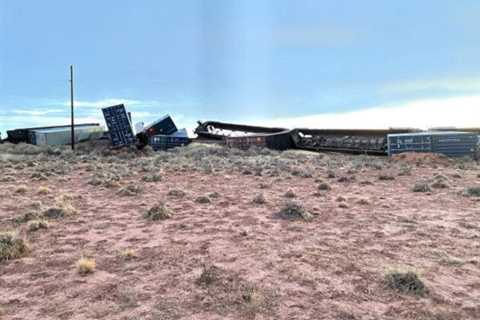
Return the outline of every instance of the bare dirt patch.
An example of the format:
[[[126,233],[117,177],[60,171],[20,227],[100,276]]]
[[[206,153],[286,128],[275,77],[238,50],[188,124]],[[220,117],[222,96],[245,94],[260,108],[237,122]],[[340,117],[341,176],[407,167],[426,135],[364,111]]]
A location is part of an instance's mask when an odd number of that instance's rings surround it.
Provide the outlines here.
[[[192,145],[184,149],[156,153],[99,149],[94,152],[79,151],[75,154],[61,150],[30,150],[24,147],[3,146],[0,167],[3,179],[0,185],[0,231],[11,231],[28,244],[28,250],[0,261],[0,307],[2,319],[327,319],[480,319],[480,283],[479,239],[480,235],[478,184],[479,167],[477,163],[421,155],[387,158],[288,151],[281,153],[265,150],[230,150],[215,146]],[[298,203],[313,219],[278,219],[287,201]],[[395,275],[389,287],[386,269],[414,270],[429,294],[409,294],[421,287],[414,276]],[[84,256],[94,260],[94,268],[87,264],[88,273],[79,272],[79,260]],[[164,212],[161,206],[152,211],[152,218],[159,212],[160,221],[152,221],[144,214],[163,201],[168,209]],[[428,192],[413,192],[416,182],[426,182]],[[20,186],[28,186],[21,192],[14,192]],[[98,177],[101,183],[90,183]],[[379,178],[387,172],[389,178]],[[50,192],[38,192],[46,187]],[[198,201],[203,196],[210,201]]]

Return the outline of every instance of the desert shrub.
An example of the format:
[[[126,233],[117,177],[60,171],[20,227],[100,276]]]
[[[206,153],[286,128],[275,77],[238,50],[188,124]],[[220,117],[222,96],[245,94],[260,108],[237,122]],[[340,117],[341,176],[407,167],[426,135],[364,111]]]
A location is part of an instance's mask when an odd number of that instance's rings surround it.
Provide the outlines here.
[[[158,182],[162,180],[161,176],[158,174],[152,174],[150,175],[146,175],[142,177],[142,180],[145,182],[151,183],[154,182]]]
[[[143,188],[141,186],[133,184],[127,184],[129,185],[125,186],[118,191],[118,194],[121,196],[135,196],[143,192]]]
[[[94,272],[96,267],[96,263],[94,259],[83,257],[78,260],[76,265],[78,273],[83,276]]]
[[[278,213],[279,217],[290,220],[293,220],[302,219],[306,221],[309,221],[313,219],[313,215],[310,212],[306,211],[304,207],[300,203],[292,201],[287,201]]]
[[[360,205],[369,205],[370,203],[371,202],[367,199],[365,198],[361,198],[359,199],[358,199],[356,203]]]
[[[296,196],[296,194],[292,191],[294,190],[288,190],[284,195],[285,198],[295,198]]]
[[[263,183],[263,182],[259,184],[259,188],[262,189],[267,189],[271,188],[271,185],[266,183]]]
[[[401,293],[423,296],[427,291],[426,287],[417,274],[411,271],[405,272],[395,271],[391,271],[386,274],[385,279],[386,283],[389,288],[397,291]]]
[[[213,199],[217,199],[220,198],[220,193],[215,191],[216,192],[212,192],[208,194],[208,197]]]
[[[25,186],[20,186],[16,188],[15,191],[16,194],[25,194],[28,190],[29,189]]]
[[[327,183],[323,182],[319,184],[317,188],[318,188],[318,190],[326,191],[331,190],[331,186]]]
[[[207,196],[200,196],[195,199],[195,202],[202,204],[207,204],[211,203],[211,201],[209,197]]]
[[[266,202],[266,200],[263,194],[264,193],[259,193],[253,198],[252,202],[255,204],[259,204],[259,205],[267,203]]]
[[[0,178],[0,182],[14,182],[17,180],[12,176],[6,175]]]
[[[175,189],[171,189],[173,190],[169,190],[167,194],[168,196],[178,198],[182,198],[186,196],[186,194],[183,190]]]
[[[33,232],[37,231],[41,229],[48,229],[49,226],[48,221],[44,220],[31,220],[33,221],[29,221],[27,226],[28,230],[28,231]]]
[[[202,272],[196,282],[199,285],[208,286],[220,280],[221,274],[221,269],[215,266],[211,266],[207,268],[208,267],[204,266]]]
[[[392,175],[387,173],[383,173],[378,176],[378,179],[381,181],[388,181],[395,180],[395,177]]]
[[[31,178],[32,180],[37,181],[44,181],[48,180],[48,178],[46,174],[39,172],[34,172],[33,174],[32,172]]]
[[[446,189],[450,188],[450,186],[448,182],[443,180],[435,180],[431,185],[432,188],[439,189]]]
[[[399,170],[398,175],[401,176],[406,176],[411,175],[412,167],[408,165],[404,164],[402,164]]]
[[[26,212],[20,216],[15,218],[15,222],[20,223],[25,223],[32,220],[36,220],[40,218],[41,216],[42,215],[35,210],[31,210]]]
[[[136,258],[137,256],[136,252],[132,249],[127,249],[120,251],[120,256],[125,259],[128,260],[130,260]]]
[[[336,199],[337,202],[345,202],[346,200],[346,198],[342,196],[338,196]]]
[[[336,178],[336,173],[332,170],[328,170],[327,173],[327,178],[332,179]]]
[[[215,303],[212,304],[213,309],[219,307],[223,309],[227,306],[230,308],[234,308],[242,314],[234,318],[255,319],[258,312],[268,312],[274,308],[274,302],[275,296],[270,292],[262,288],[258,287],[252,283],[241,278],[237,273],[214,266],[204,267],[202,272],[195,282],[199,286],[203,289],[206,295],[209,295],[209,301],[214,298]]]
[[[424,193],[427,192],[431,192],[432,190],[428,182],[423,181],[419,181],[415,183],[412,189],[413,192],[420,192]]]
[[[42,186],[40,188],[39,186],[37,193],[41,195],[46,195],[50,193],[51,191],[48,187]]]
[[[342,176],[337,179],[338,182],[343,183],[348,183],[353,182],[357,179],[356,178],[355,176]]]
[[[25,255],[28,251],[28,247],[25,241],[15,232],[0,232],[0,262],[3,261],[19,258]]]
[[[147,219],[154,221],[167,219],[171,217],[171,211],[166,207],[164,203],[159,203],[151,208],[145,213],[144,217]]]
[[[476,186],[474,187],[468,187],[465,189],[465,193],[467,196],[474,197],[480,197],[480,187],[476,187]]]
[[[72,202],[72,196],[64,194],[56,198],[55,204],[51,207],[43,211],[43,217],[51,219],[58,219],[63,218],[77,214],[77,210],[74,206]]]

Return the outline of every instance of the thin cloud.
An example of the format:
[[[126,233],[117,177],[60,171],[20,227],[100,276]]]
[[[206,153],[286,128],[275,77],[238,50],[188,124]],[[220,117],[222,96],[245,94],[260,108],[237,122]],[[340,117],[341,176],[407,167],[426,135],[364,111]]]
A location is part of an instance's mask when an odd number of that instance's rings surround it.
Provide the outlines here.
[[[36,110],[14,110],[13,113],[16,114],[21,115],[40,116],[49,114],[54,113],[64,112],[64,110],[60,109],[38,109]]]
[[[297,127],[320,128],[357,128],[361,129],[372,128],[411,127],[426,129],[434,127],[479,127],[480,111],[480,96],[466,96],[441,99],[424,99],[396,105],[371,107],[356,111],[340,113],[329,113],[300,117],[295,117],[261,121],[257,121],[257,124],[292,128]]]
[[[459,92],[463,93],[468,92],[476,93],[480,91],[480,78],[451,78],[441,79],[421,80],[417,80],[405,82],[393,83],[385,85],[381,88],[381,92],[391,94],[418,93],[432,91],[439,91],[452,93]]]
[[[82,108],[103,108],[114,105],[123,104],[131,106],[140,105],[144,104],[151,103],[151,101],[146,101],[136,100],[117,98],[110,98],[106,99],[98,100],[95,101],[77,100],[74,101],[74,106]],[[62,102],[62,105],[66,106],[70,106],[70,101]]]

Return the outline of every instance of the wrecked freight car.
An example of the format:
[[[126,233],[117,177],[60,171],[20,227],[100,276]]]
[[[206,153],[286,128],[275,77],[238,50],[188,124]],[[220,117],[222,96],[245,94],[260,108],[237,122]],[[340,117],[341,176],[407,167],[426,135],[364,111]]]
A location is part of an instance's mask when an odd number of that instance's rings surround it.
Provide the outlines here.
[[[281,128],[274,128],[236,124],[226,123],[214,121],[207,121],[206,123],[198,122],[198,126],[195,131],[198,136],[199,140],[212,140],[223,141],[227,146],[242,149],[247,149],[252,146],[257,146],[264,147],[276,150],[286,150],[293,147],[290,131],[289,129]]]
[[[367,130],[359,129],[294,129],[291,134],[293,142],[296,148],[301,149],[315,151],[327,151],[351,153],[357,153],[377,155],[387,155],[388,144],[387,135],[398,133],[419,132],[415,129],[365,129]]]

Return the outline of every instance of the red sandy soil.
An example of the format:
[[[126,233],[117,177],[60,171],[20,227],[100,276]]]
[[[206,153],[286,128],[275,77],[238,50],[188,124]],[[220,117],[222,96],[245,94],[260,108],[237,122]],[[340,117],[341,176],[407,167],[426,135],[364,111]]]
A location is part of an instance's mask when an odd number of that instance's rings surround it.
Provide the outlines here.
[[[480,202],[474,197],[462,196],[463,188],[478,184],[478,168],[461,170],[442,160],[440,165],[415,160],[410,175],[398,175],[394,163],[403,162],[401,158],[387,163],[383,170],[367,168],[348,174],[348,166],[336,170],[336,178],[327,178],[327,168],[319,168],[311,178],[286,175],[279,177],[248,175],[239,173],[207,174],[187,169],[181,171],[163,168],[161,182],[145,183],[140,173],[122,180],[122,184],[133,182],[145,188],[138,196],[122,197],[113,189],[88,185],[92,172],[85,172],[85,164],[78,164],[75,171],[63,177],[53,177],[45,181],[32,181],[26,173],[19,171],[14,182],[0,182],[0,230],[17,229],[29,241],[31,251],[26,257],[0,262],[0,319],[346,319],[480,319]],[[16,225],[12,219],[26,212],[34,200],[49,204],[57,193],[73,193],[78,215],[50,221],[50,229],[27,233],[25,224]],[[385,285],[385,274],[392,269],[416,271],[429,291],[422,297],[396,292]],[[284,203],[286,190],[293,190],[299,203],[315,215],[311,222],[279,219],[276,214]],[[450,189],[435,189],[429,193],[413,193],[412,188],[416,181],[431,178],[436,174],[447,176]],[[230,278],[212,288],[198,283],[205,266],[216,266]],[[158,201],[164,201],[173,214],[169,220],[147,221],[142,215]],[[251,306],[234,288],[239,283],[255,286],[261,297],[260,307]],[[77,272],[76,261],[83,256],[96,259],[96,271],[83,277]],[[210,204],[196,203],[195,198],[218,192]],[[171,188],[186,191],[184,199],[166,195]],[[317,188],[319,178],[331,185],[332,190],[320,192]],[[265,194],[266,204],[253,204],[252,199],[259,193]],[[135,257],[128,259],[119,254],[126,249],[133,249]],[[52,194],[38,195],[39,186],[49,186]],[[24,194],[14,193],[15,188],[23,184],[29,190]],[[339,182],[337,177],[354,175],[355,181]],[[395,180],[379,180],[380,173],[392,174]],[[332,161],[348,159],[342,155],[329,155]],[[339,207],[338,196],[345,197],[346,208]],[[272,185],[261,189],[261,184]]]

